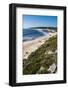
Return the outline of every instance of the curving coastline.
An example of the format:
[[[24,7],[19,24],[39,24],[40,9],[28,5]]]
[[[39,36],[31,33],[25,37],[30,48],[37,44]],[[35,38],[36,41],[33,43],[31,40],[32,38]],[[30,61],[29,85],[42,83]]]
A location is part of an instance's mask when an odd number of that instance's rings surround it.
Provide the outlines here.
[[[37,38],[37,39],[25,42],[23,42],[23,47],[24,59],[27,59],[29,55],[37,49],[43,44],[44,44],[45,40],[46,41],[51,37],[57,35],[57,32],[53,32],[55,33],[50,33],[46,36],[44,36]]]

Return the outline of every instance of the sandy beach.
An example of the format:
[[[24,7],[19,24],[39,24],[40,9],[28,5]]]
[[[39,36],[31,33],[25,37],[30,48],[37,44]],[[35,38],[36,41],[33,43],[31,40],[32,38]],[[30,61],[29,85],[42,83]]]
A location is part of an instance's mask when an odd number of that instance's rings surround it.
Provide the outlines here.
[[[50,33],[46,36],[40,37],[36,39],[31,41],[23,42],[23,47],[24,59],[27,59],[29,55],[37,49],[43,44],[45,44],[43,43],[51,37],[57,35],[57,32],[53,32],[55,33]]]

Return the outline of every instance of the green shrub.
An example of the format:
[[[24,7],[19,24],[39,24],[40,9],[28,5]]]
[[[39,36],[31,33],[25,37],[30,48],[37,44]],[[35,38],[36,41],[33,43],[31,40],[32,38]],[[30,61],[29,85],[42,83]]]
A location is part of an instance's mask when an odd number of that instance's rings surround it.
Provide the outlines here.
[[[44,70],[38,73],[43,74],[52,73],[48,71],[47,70],[51,64],[55,63],[56,65],[57,63],[57,53],[55,53],[55,50],[57,50],[57,36],[52,36],[54,37],[49,38],[49,40],[48,40],[35,51],[30,54],[28,58],[29,59],[23,60],[23,74],[26,75],[32,74],[36,74],[42,65],[45,69],[46,70]],[[49,52],[47,51],[51,51],[54,53],[52,54],[48,54],[46,53],[45,55],[45,52]]]

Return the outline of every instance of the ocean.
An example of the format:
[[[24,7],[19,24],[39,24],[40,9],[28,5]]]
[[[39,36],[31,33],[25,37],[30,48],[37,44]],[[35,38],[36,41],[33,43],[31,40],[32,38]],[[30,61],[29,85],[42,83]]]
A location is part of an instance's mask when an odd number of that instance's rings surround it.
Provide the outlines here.
[[[43,30],[35,29],[23,29],[23,34],[22,32],[23,36],[22,34],[23,37],[23,41],[25,41],[23,42],[33,40],[37,38],[45,35],[46,37],[48,34],[48,32],[44,32]]]

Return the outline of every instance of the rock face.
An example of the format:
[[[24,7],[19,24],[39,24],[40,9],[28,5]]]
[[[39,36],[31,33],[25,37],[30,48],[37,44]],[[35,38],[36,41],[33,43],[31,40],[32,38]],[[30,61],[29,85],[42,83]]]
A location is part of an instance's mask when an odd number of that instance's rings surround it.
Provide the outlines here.
[[[54,63],[49,67],[48,71],[52,72],[51,73],[55,72],[56,68],[56,64]]]
[[[37,74],[47,74],[56,73],[57,69],[57,35],[56,35],[52,37],[51,37],[42,45],[35,51],[31,53],[28,57],[28,58],[23,60],[23,73],[24,75]]]

